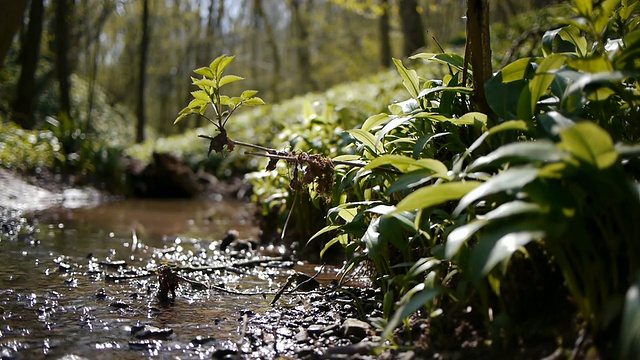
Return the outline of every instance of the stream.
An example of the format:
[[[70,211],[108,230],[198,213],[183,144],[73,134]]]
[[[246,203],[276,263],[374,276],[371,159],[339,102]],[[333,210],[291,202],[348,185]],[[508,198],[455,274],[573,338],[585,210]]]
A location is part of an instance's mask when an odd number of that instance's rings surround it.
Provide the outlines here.
[[[327,329],[340,325],[342,318],[326,307],[322,320],[312,319],[303,324],[284,326],[282,313],[274,312],[271,303],[276,292],[294,271],[312,275],[318,273],[317,281],[323,286],[335,277],[336,269],[307,265],[282,258],[283,249],[271,246],[254,251],[246,250],[220,249],[220,241],[230,229],[236,229],[241,239],[256,239],[258,234],[251,205],[237,202],[200,200],[127,200],[77,208],[59,207],[38,211],[29,216],[34,223],[20,225],[31,230],[16,234],[3,233],[0,243],[0,356],[4,359],[58,358],[133,359],[144,357],[195,359],[204,358],[275,358],[285,353],[290,343],[307,344],[307,353],[320,346],[309,339],[294,339],[298,328],[305,326]],[[156,270],[164,264],[173,267],[176,272],[197,286],[181,283],[177,286],[175,299],[160,301],[158,297],[159,284]],[[284,306],[304,312],[309,303],[293,296],[285,296],[280,302]],[[340,345],[339,338],[331,339],[327,340]]]

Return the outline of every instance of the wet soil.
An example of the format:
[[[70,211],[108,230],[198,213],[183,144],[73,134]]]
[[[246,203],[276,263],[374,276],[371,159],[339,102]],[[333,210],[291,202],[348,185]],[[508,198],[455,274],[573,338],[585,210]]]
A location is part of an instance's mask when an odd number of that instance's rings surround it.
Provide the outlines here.
[[[203,200],[128,201],[106,202],[96,193],[82,190],[44,189],[6,173],[0,173],[0,179],[5,189],[0,196],[2,228],[0,235],[0,351],[1,359],[27,359],[48,358],[135,359],[143,357],[174,358],[323,358],[367,357],[378,337],[371,324],[362,320],[380,313],[371,304],[380,294],[356,282],[339,288],[335,284],[337,269],[298,262],[292,259],[284,248],[275,246],[258,247],[255,241],[258,229],[252,224],[254,208],[244,203]],[[230,241],[224,242],[230,228],[238,230]]]

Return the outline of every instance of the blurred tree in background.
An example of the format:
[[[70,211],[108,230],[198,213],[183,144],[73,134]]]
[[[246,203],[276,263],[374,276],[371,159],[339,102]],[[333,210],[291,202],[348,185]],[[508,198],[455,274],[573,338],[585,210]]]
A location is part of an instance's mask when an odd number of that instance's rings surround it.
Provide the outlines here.
[[[439,52],[433,37],[446,46],[463,46],[465,41],[465,0],[241,0],[170,0],[145,2],[130,0],[58,0],[50,2],[32,1],[3,1],[4,12],[0,15],[13,21],[1,21],[0,56],[0,114],[5,119],[12,119],[25,128],[39,127],[46,116],[66,115],[81,121],[89,129],[94,122],[97,90],[106,92],[109,104],[136,116],[147,136],[153,138],[201,125],[196,119],[181,123],[182,128],[171,127],[171,122],[192,90],[188,77],[192,69],[205,65],[220,54],[239,54],[233,65],[238,72],[250,74],[250,79],[243,85],[258,90],[266,101],[272,103],[304,92],[324,89],[341,82],[358,79],[389,67],[391,57],[407,56],[417,50]],[[529,2],[505,0],[496,3],[491,10],[491,21],[503,22],[524,11],[553,4],[557,0],[540,0]],[[73,100],[74,78],[87,86],[81,108]],[[142,139],[142,130],[137,129],[138,140]],[[152,15],[144,17],[144,8]]]

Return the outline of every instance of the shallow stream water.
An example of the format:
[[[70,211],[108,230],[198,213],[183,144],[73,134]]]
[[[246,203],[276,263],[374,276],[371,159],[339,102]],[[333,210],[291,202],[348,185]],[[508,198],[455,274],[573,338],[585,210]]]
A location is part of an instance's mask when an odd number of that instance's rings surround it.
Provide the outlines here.
[[[253,207],[242,203],[207,201],[137,201],[109,202],[89,208],[70,209],[66,208],[50,209],[34,215],[38,231],[34,234],[0,240],[0,357],[18,359],[76,357],[96,359],[133,359],[151,356],[162,358],[210,358],[221,348],[242,347],[243,314],[269,310],[272,296],[241,296],[210,289],[196,289],[180,284],[174,301],[164,304],[157,299],[158,281],[154,271],[163,263],[181,267],[206,266],[228,266],[231,256],[238,262],[258,256],[276,258],[279,254],[277,248],[255,254],[220,252],[219,241],[231,229],[238,230],[241,238],[256,238],[257,230],[253,223]],[[245,267],[230,271],[189,272],[186,276],[195,281],[236,291],[274,293],[293,269],[284,261],[258,268]],[[139,326],[157,327],[148,336],[132,330]],[[314,267],[305,267],[302,271],[313,274]]]

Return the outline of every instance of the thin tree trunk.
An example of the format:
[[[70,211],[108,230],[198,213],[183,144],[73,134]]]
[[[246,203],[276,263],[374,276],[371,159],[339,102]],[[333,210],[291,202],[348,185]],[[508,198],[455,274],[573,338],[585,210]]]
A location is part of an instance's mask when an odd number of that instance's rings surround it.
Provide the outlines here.
[[[13,107],[13,117],[17,124],[25,128],[30,129],[34,127],[35,121],[33,110],[36,98],[35,93],[35,74],[40,54],[40,46],[42,34],[43,24],[44,7],[43,0],[32,0],[29,15],[29,23],[26,36],[21,45],[21,70],[17,88],[16,96]]]
[[[392,64],[391,58],[392,58],[391,50],[390,37],[389,8],[389,0],[381,0],[382,13],[379,19],[380,50],[380,56],[381,65],[386,68],[390,67]]]
[[[71,118],[70,79],[69,81],[70,72],[68,55],[69,51],[69,18],[73,4],[73,0],[57,0],[55,3],[55,50],[56,54],[55,63],[56,75],[59,85],[59,114]]]
[[[254,0],[255,11],[257,16],[262,20],[262,24],[264,25],[267,38],[267,42],[271,51],[271,55],[273,63],[273,70],[271,73],[271,81],[270,90],[272,94],[272,100],[275,101],[279,100],[279,95],[278,86],[280,79],[281,65],[281,61],[277,44],[271,24],[268,20],[264,11],[261,0]]]
[[[149,13],[148,0],[143,0],[142,27],[142,36],[140,46],[139,70],[138,89],[137,93],[138,97],[137,102],[137,119],[138,119],[136,131],[136,142],[139,143],[145,140],[144,129],[146,121],[145,116],[145,103],[144,99],[145,95],[146,65],[147,56],[149,41]]]
[[[467,0],[467,44],[470,56],[469,60],[473,73],[473,84],[472,107],[476,111],[491,115],[492,111],[487,102],[484,86],[486,82],[492,75],[491,52],[489,22],[489,0]]]
[[[2,69],[4,62],[4,60],[10,48],[13,41],[13,38],[23,21],[24,17],[24,13],[27,6],[27,0],[0,0],[0,9],[4,9],[0,13],[0,69]]]
[[[317,82],[312,77],[310,58],[308,47],[309,36],[307,27],[303,19],[300,9],[300,0],[291,0],[292,14],[292,19],[294,30],[296,37],[295,41],[296,57],[298,68],[298,73],[299,83],[302,91],[315,90],[318,88]]]
[[[421,16],[418,11],[418,5],[416,0],[400,0],[399,4],[399,8],[402,31],[404,39],[404,56],[410,56],[418,49],[426,45],[424,33]]]

